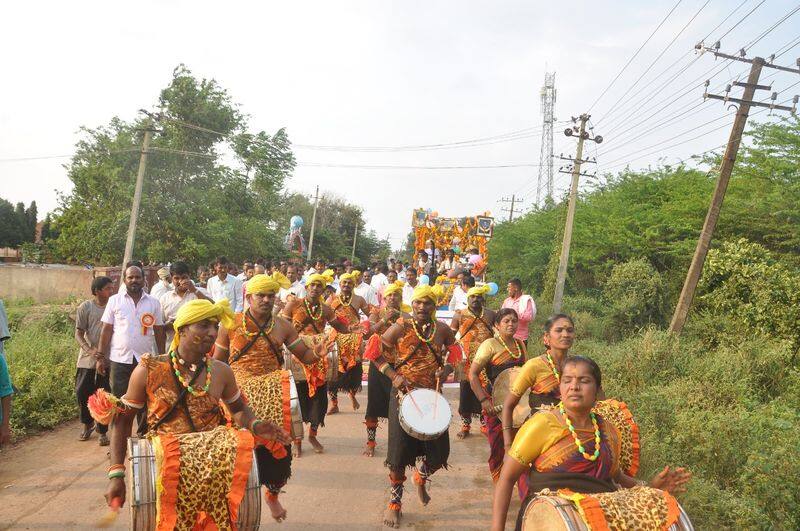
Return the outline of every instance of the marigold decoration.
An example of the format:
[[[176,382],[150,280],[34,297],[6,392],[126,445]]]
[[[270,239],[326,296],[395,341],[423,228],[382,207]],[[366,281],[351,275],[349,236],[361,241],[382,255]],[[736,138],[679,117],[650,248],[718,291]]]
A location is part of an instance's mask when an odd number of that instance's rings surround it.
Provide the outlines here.
[[[143,314],[140,319],[142,327],[142,335],[147,335],[148,329],[153,327],[155,323],[155,316],[151,313],[148,312]]]
[[[591,455],[587,453],[576,432],[566,412],[562,402],[560,402],[558,408],[566,422],[568,428],[573,437],[576,446],[584,458],[590,461],[596,461],[600,454],[601,437],[600,430],[596,418],[595,413],[591,411],[590,415],[594,431],[595,451]]]
[[[118,398],[110,393],[102,389],[98,389],[95,393],[88,398],[87,406],[92,417],[97,423],[105,425],[110,425],[116,415],[125,411],[127,408],[123,402]]]

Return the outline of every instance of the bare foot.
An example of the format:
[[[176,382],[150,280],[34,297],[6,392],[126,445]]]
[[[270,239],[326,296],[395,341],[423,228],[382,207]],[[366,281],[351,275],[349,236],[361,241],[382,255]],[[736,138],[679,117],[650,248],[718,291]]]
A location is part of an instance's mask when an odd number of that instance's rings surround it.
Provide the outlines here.
[[[321,445],[315,436],[309,436],[308,440],[314,449],[315,453],[323,453],[324,449],[323,445]]]
[[[456,436],[459,439],[465,439],[468,435],[469,437],[470,432],[469,430],[462,430],[458,432]]]
[[[421,502],[425,507],[430,501],[430,496],[427,492],[425,482],[421,485],[417,485],[417,492]]]
[[[375,447],[372,445],[367,444],[363,452],[363,455],[369,457],[373,457],[375,452]]]
[[[338,403],[331,403],[327,412],[326,415],[332,415],[334,414],[339,413]]]
[[[356,398],[355,394],[350,394],[351,401],[353,410],[356,411],[360,408],[360,405]]]
[[[396,509],[387,509],[384,516],[383,525],[392,528],[399,528],[401,515],[400,510]]]
[[[302,455],[302,443],[299,441],[295,441],[293,445],[292,446],[292,454],[293,458],[300,458]]]
[[[282,506],[278,499],[271,499],[268,497],[266,497],[266,501],[267,505],[270,509],[271,515],[278,523],[282,522],[286,519],[287,515],[287,511]]]

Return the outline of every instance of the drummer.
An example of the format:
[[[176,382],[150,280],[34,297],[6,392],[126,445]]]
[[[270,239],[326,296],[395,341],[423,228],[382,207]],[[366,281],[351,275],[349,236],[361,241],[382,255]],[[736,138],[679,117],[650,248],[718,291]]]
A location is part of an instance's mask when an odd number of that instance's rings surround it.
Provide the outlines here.
[[[120,400],[101,390],[89,400],[90,411],[97,421],[111,424],[111,437],[109,477],[106,499],[109,503],[126,501],[125,474],[126,446],[136,411],[146,405],[150,439],[161,457],[156,483],[162,487],[157,490],[157,529],[184,529],[214,527],[230,529],[235,523],[233,516],[242,500],[252,461],[254,437],[280,445],[289,444],[290,436],[271,420],[258,420],[249,406],[243,401],[232,370],[224,363],[206,357],[217,337],[217,323],[221,322],[224,328],[233,325],[233,313],[226,299],[213,304],[207,300],[190,301],[179,309],[174,323],[175,335],[167,355],[144,355],[132,374],[125,394]],[[226,427],[219,401],[226,405],[237,425],[247,427],[249,431]]]
[[[233,327],[229,330],[222,328],[215,344],[215,358],[230,365],[247,402],[261,418],[266,418],[282,424],[292,419],[284,419],[284,412],[291,409],[283,393],[284,383],[289,377],[289,372],[281,370],[284,363],[282,345],[304,362],[311,363],[318,361],[325,353],[321,345],[316,355],[299,337],[295,330],[287,320],[279,316],[273,316],[273,307],[278,291],[289,286],[291,281],[278,271],[271,275],[261,274],[255,275],[246,283],[246,311],[236,314]],[[266,486],[266,500],[273,518],[280,522],[286,518],[286,511],[277,498],[291,474],[291,448],[274,445],[258,445],[255,450],[261,484]]]
[[[399,418],[400,393],[405,393],[414,388],[439,389],[453,369],[452,362],[460,358],[461,354],[451,330],[446,324],[435,319],[435,309],[442,294],[441,286],[417,285],[412,296],[412,317],[393,324],[382,336],[381,347],[369,357],[391,381],[395,391],[390,395],[389,414],[389,436],[386,464],[390,471],[391,492],[389,505],[383,520],[384,526],[399,527],[406,468],[415,466],[420,461],[413,478],[422,505],[427,505],[431,499],[425,487],[429,477],[439,468],[446,467],[450,449],[448,429],[434,440],[422,441],[414,438],[403,430]],[[388,363],[382,352],[392,349],[396,354],[394,367]]]
[[[325,330],[328,324],[338,332],[349,333],[349,328],[336,318],[333,309],[322,301],[322,296],[325,289],[333,280],[333,270],[327,270],[322,273],[309,274],[306,280],[306,297],[289,299],[281,314],[285,318],[289,319],[305,344],[316,349],[328,350],[330,342]],[[317,439],[318,427],[323,426],[328,405],[326,376],[329,368],[329,361],[326,357],[313,363],[306,363],[294,356],[294,361],[301,365],[304,380],[296,381],[296,385],[304,423],[310,423],[308,439],[316,453],[322,453],[324,448]],[[295,437],[293,455],[299,458],[302,454],[302,438]],[[332,368],[332,373],[336,373],[338,368]]]
[[[392,392],[392,384],[388,377],[378,369],[374,362],[370,361],[369,365],[365,422],[367,433],[367,440],[363,455],[373,458],[376,444],[376,432],[379,418],[388,418],[389,404],[389,399]],[[381,348],[381,335],[396,322],[401,322],[405,319],[410,319],[411,307],[402,303],[404,281],[397,281],[385,287],[383,294],[384,307],[379,309],[375,308],[370,314],[369,320],[371,337],[365,353],[365,358],[370,359],[370,352]],[[387,345],[383,352],[383,356],[389,366],[395,363],[395,350]]]
[[[364,298],[354,293],[355,284],[360,275],[359,270],[339,275],[339,286],[340,292],[331,296],[326,302],[333,310],[338,320],[347,327],[349,333],[335,333],[335,339],[339,356],[338,377],[334,383],[330,384],[328,390],[331,403],[327,415],[338,413],[338,391],[342,390],[348,392],[354,412],[359,409],[360,405],[356,398],[356,393],[361,390],[363,373],[362,358],[363,342],[365,330],[362,326],[360,315],[369,316],[368,304]]]
[[[471,363],[482,343],[493,336],[492,324],[495,319],[495,312],[485,307],[485,297],[490,291],[488,285],[471,287],[467,292],[467,306],[464,310],[456,310],[449,326],[457,332],[456,337],[460,343],[464,354],[464,372],[463,379],[460,383],[459,406],[458,412],[462,420],[462,426],[456,438],[463,439],[469,435],[473,416],[479,417],[481,422],[483,431],[484,418],[481,414],[481,405],[471,385],[469,377]]]
[[[491,475],[494,482],[498,479],[504,456],[503,430],[492,400],[491,389],[500,373],[509,368],[522,366],[525,362],[526,347],[522,341],[514,337],[519,321],[516,311],[510,308],[503,308],[496,313],[493,324],[498,332],[495,336],[482,342],[471,364],[469,375],[470,384],[481,405],[487,428],[487,436],[490,448],[488,463]],[[483,370],[490,384],[488,388],[482,380]]]
[[[560,489],[569,489],[556,494],[568,502],[572,502],[590,529],[614,529],[661,530],[674,524],[679,514],[677,503],[672,494],[684,491],[691,474],[682,468],[666,467],[647,482],[626,475],[620,468],[620,433],[613,423],[592,411],[602,387],[600,368],[593,360],[580,356],[572,356],[563,362],[559,387],[563,401],[555,407],[540,410],[525,422],[506,455],[494,494],[492,531],[504,530],[513,485],[521,475],[530,473],[530,493],[523,503],[517,522],[517,529],[521,529],[522,517],[528,504],[545,488],[554,494]]]

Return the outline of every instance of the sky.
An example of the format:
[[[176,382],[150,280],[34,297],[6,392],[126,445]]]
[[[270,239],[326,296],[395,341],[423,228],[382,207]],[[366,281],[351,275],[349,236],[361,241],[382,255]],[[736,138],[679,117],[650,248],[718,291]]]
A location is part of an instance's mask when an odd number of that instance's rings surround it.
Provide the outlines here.
[[[448,1],[367,1],[228,2],[182,1],[96,2],[5,2],[0,9],[0,66],[0,196],[11,202],[36,200],[41,215],[57,207],[57,197],[72,188],[65,168],[83,126],[98,127],[116,116],[132,121],[140,108],[152,109],[176,66],[184,62],[196,76],[216,79],[249,116],[250,129],[271,132],[285,126],[294,145],[298,165],[286,188],[312,195],[316,185],[363,207],[369,228],[400,248],[410,228],[412,209],[424,207],[455,218],[489,212],[506,220],[504,197],[522,196],[522,211],[531,207],[536,194],[541,136],[540,91],[546,72],[556,72],[554,153],[574,154],[575,139],[563,136],[570,118],[588,111],[593,134],[603,136],[603,144],[587,143],[585,157],[596,157],[599,164],[583,166],[587,173],[676,162],[726,143],[734,112],[719,101],[703,100],[703,79],[711,78],[709,92],[724,93],[726,83],[745,78],[750,64],[695,54],[694,45],[703,38],[708,46],[722,36],[720,50],[734,53],[748,45],[747,56],[778,54],[775,63],[792,67],[800,53],[800,15],[793,1],[767,0],[570,1],[566,2],[446,0]],[[773,84],[779,103],[800,92],[800,75],[764,70],[761,84]],[[354,150],[349,147],[399,147],[454,143],[489,138],[483,141],[421,149]],[[555,173],[556,195],[567,190],[569,175]],[[777,119],[762,111],[753,120]],[[317,149],[312,146],[350,146],[345,149]]]

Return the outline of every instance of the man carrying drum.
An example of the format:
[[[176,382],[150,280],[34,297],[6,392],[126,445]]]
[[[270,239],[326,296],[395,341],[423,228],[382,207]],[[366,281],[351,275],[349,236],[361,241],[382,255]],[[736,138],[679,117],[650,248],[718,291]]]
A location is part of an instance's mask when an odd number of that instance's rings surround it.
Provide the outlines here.
[[[329,384],[329,395],[331,402],[327,415],[338,413],[338,391],[342,390],[347,392],[350,397],[353,410],[358,410],[360,406],[355,395],[362,387],[363,370],[362,365],[362,349],[365,330],[361,324],[361,314],[369,316],[369,308],[366,300],[353,292],[360,274],[359,270],[339,275],[340,293],[334,295],[326,302],[333,310],[337,320],[346,326],[350,333],[335,333],[335,340],[339,354],[338,377],[335,383]]]
[[[246,284],[247,310],[236,314],[231,330],[221,329],[215,345],[215,358],[230,365],[245,399],[260,418],[268,419],[290,431],[291,423],[289,390],[291,373],[282,369],[284,364],[282,345],[304,362],[313,364],[326,354],[321,344],[317,355],[300,338],[290,322],[279,316],[273,316],[273,306],[280,288],[290,286],[290,282],[280,271],[270,275],[262,274],[254,275]],[[291,474],[291,462],[290,447],[273,444],[259,444],[255,451],[261,484],[265,485],[267,490],[265,497],[273,518],[280,522],[286,518],[286,511],[277,498]]]
[[[254,437],[280,444],[289,444],[290,436],[272,421],[257,419],[253,412],[243,401],[232,371],[226,364],[206,357],[215,342],[218,321],[225,327],[233,325],[233,313],[226,299],[213,304],[207,300],[193,300],[181,307],[174,322],[175,336],[167,355],[145,354],[132,373],[126,393],[119,399],[101,390],[89,400],[89,408],[96,421],[111,424],[109,485],[105,496],[110,506],[119,508],[125,501],[125,468],[126,446],[135,413],[146,405],[150,439],[157,455],[156,529],[184,529],[214,527],[229,529],[235,524],[252,462]],[[247,427],[249,431],[226,427],[221,402],[226,405],[237,425]]]
[[[485,297],[491,289],[486,285],[478,287],[474,286],[467,291],[467,308],[455,312],[450,324],[451,328],[457,332],[456,338],[460,342],[464,355],[464,371],[463,378],[460,382],[459,407],[458,411],[462,421],[462,426],[456,438],[463,439],[469,435],[473,416],[479,417],[483,428],[484,420],[481,414],[481,404],[474,393],[469,381],[470,366],[479,348],[483,342],[493,336],[492,323],[494,323],[495,312],[485,308]]]
[[[367,433],[367,441],[363,455],[373,458],[376,444],[376,432],[379,418],[388,418],[389,404],[389,399],[392,392],[392,384],[388,377],[378,369],[374,362],[370,361],[369,365],[365,422]],[[384,307],[380,309],[373,309],[369,318],[371,338],[364,356],[368,358],[368,350],[381,349],[381,335],[396,322],[402,322],[401,319],[410,319],[411,308],[402,303],[404,281],[395,281],[384,289],[383,295]],[[395,354],[393,348],[386,348],[383,352],[383,357],[390,366],[395,362]]]
[[[306,298],[290,298],[283,310],[282,315],[289,319],[305,344],[312,348],[327,351],[331,344],[325,330],[326,325],[330,324],[337,332],[348,333],[348,329],[344,324],[337,320],[333,309],[322,302],[322,295],[325,289],[333,280],[333,271],[327,270],[321,274],[315,273],[308,276],[306,282]],[[317,453],[322,453],[324,449],[317,439],[318,426],[323,426],[327,408],[327,384],[326,379],[329,372],[329,361],[326,357],[311,363],[306,363],[294,356],[292,361],[302,365],[302,375],[305,379],[296,382],[297,390],[302,412],[303,422],[310,424],[309,435],[309,442]],[[295,437],[293,455],[300,458],[302,451],[302,438]],[[334,367],[331,372],[335,374],[338,369]]]
[[[421,502],[425,505],[431,500],[426,489],[426,480],[439,468],[446,467],[450,448],[448,431],[446,427],[439,436],[431,440],[419,440],[406,433],[400,423],[399,414],[400,393],[407,393],[414,388],[433,389],[437,391],[453,369],[452,362],[460,358],[461,352],[449,327],[444,323],[435,319],[435,309],[442,292],[441,286],[419,285],[414,291],[412,298],[412,319],[406,319],[393,325],[383,334],[381,348],[374,352],[370,352],[370,358],[391,381],[396,391],[391,394],[389,410],[389,438],[386,464],[390,470],[391,493],[389,506],[385,514],[383,524],[389,527],[399,527],[406,468],[415,466],[418,458],[422,458],[419,467],[415,470],[414,479]],[[381,352],[387,349],[394,349],[396,356],[394,367],[389,364]]]

